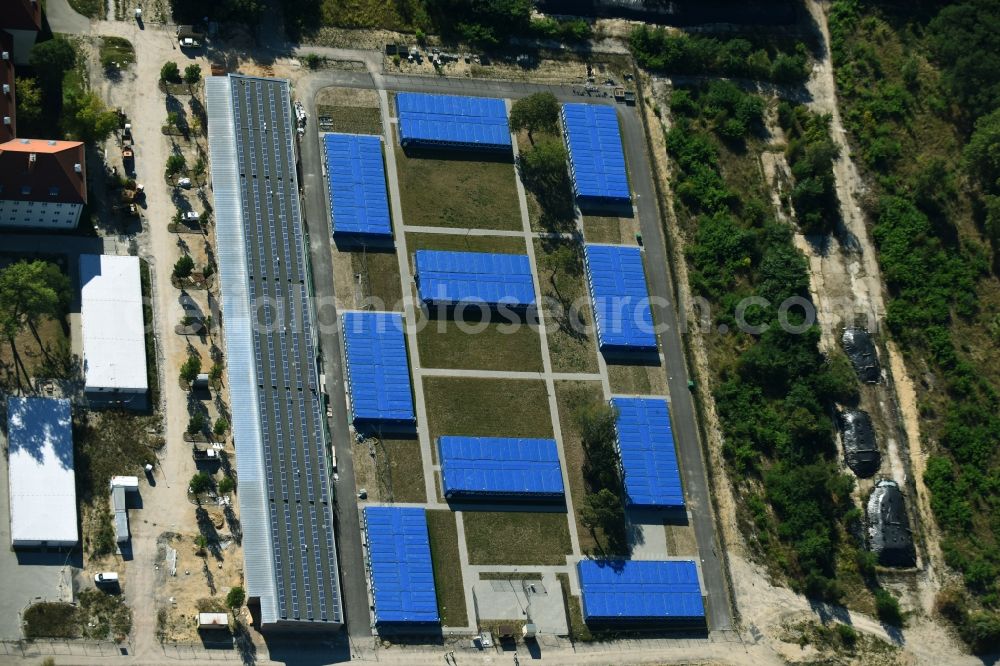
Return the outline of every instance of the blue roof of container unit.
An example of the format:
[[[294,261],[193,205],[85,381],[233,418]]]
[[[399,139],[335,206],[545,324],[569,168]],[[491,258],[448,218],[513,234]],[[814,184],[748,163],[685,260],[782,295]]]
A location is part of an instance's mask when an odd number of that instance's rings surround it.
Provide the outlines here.
[[[614,397],[611,402],[618,412],[616,426],[619,453],[622,465],[626,498],[630,505],[640,507],[684,507],[685,504],[667,401],[660,398],[638,398]]]
[[[326,162],[332,214],[333,234],[341,233],[391,236],[392,232],[380,138],[376,136],[337,134],[327,134],[324,138]]]
[[[656,341],[641,253],[637,246],[584,245],[584,258],[587,268],[588,282],[594,307],[599,346],[603,352],[610,349],[639,351],[656,349]]]
[[[535,295],[529,258],[525,255],[468,252],[417,250],[415,262],[416,274],[421,300],[428,302],[451,304],[466,302],[493,305],[503,303],[513,306],[526,306],[535,304]]]
[[[402,316],[396,313],[378,312],[347,312],[342,315],[348,380],[351,399],[352,415],[355,420],[378,421],[411,422],[415,420]]]
[[[425,509],[419,508],[387,507],[371,506],[364,508],[376,623],[439,623],[439,618]]]
[[[563,104],[562,113],[572,172],[577,196],[619,200],[630,200],[630,193],[620,131],[615,109],[611,107],[577,103]]]
[[[511,148],[511,140],[505,104],[502,99],[414,93],[398,93],[396,97],[401,142],[410,141],[471,146],[476,145],[493,148]]]
[[[460,495],[533,495],[562,496],[564,489],[556,441],[549,439],[442,436],[438,441],[445,496]]]
[[[584,621],[605,621],[693,619],[704,619],[705,613],[695,561],[690,560],[662,561],[630,560],[608,561],[582,560],[577,564],[582,596]]]

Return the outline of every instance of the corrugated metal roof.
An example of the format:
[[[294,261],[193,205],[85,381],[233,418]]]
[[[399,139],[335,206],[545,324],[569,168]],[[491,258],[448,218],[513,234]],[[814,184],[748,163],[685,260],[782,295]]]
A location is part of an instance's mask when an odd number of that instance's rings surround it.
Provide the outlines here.
[[[372,591],[376,624],[423,623],[439,623],[435,585],[425,510],[420,508],[386,507],[369,506],[364,509]]]
[[[622,466],[626,500],[631,506],[657,508],[683,508],[685,504],[667,401],[660,398],[614,397],[611,402],[618,412],[616,425],[618,449]]]
[[[44,542],[54,547],[75,545],[78,541],[77,516],[71,408],[69,400],[37,397],[9,397],[7,403],[8,463],[11,543],[15,546],[36,546]]]
[[[415,421],[403,320],[401,314],[384,312],[347,312],[342,314],[347,373],[354,422],[407,424]]]
[[[584,246],[584,260],[587,268],[588,284],[594,307],[599,346],[604,352],[655,351],[657,346],[644,271],[641,251],[638,247],[588,244]]]
[[[396,98],[401,142],[404,147],[410,144],[436,145],[497,150],[511,150],[511,140],[505,104],[501,99],[415,93],[397,93]]]
[[[686,560],[667,561],[625,560],[609,561],[581,560],[578,564],[584,618],[586,622],[610,622],[664,620],[703,621],[705,613],[695,561]]]
[[[244,233],[231,87],[229,77],[208,77],[205,84],[209,143],[212,162],[211,172],[218,259],[226,344],[226,372],[229,379],[231,421],[240,489],[238,496],[243,535],[242,544],[247,595],[260,600],[262,624],[271,624],[278,620],[277,595],[267,503],[264,457],[258,410],[259,403],[252,330],[254,325],[249,296],[247,254]]]
[[[569,103],[562,106],[562,117],[570,161],[570,167],[577,196],[581,198],[609,201],[630,201],[630,192],[624,155],[616,111],[614,107],[575,103]]]
[[[326,134],[324,138],[325,154],[331,208],[333,233],[386,237],[392,237],[392,232],[381,144],[381,138],[376,136],[340,134]]]
[[[454,305],[461,303],[474,303],[492,306],[502,304],[512,307],[524,307],[536,304],[530,262],[526,255],[470,252],[419,250],[415,254],[415,273],[421,300],[427,304]]]
[[[444,436],[438,441],[445,497],[468,496],[563,496],[564,489],[556,441],[550,439]]]

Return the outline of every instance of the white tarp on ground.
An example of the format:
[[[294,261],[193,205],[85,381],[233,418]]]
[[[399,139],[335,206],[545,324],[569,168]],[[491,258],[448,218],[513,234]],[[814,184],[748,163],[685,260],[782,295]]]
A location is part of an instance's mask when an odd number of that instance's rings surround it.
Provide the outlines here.
[[[106,392],[143,393],[148,389],[140,269],[138,256],[80,255],[81,314],[85,379],[87,392]]]
[[[8,465],[11,521],[11,539],[13,547],[36,547],[44,544],[51,547],[70,547],[78,542],[77,516],[71,410],[69,401],[63,399],[10,397],[8,401],[8,431],[9,453]]]

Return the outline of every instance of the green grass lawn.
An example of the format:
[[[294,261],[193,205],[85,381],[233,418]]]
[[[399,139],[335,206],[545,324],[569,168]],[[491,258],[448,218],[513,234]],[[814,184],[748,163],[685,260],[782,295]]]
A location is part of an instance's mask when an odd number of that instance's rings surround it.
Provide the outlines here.
[[[465,512],[463,516],[465,536],[471,565],[565,565],[566,556],[572,552],[568,520],[565,513]]]
[[[385,497],[391,492],[391,501],[422,503],[427,501],[426,490],[423,474],[422,457],[419,441],[415,439],[381,440],[377,467],[380,483],[385,485]]]
[[[455,251],[484,252],[515,254],[524,254],[527,250],[523,238],[499,236],[469,236],[462,234],[406,233],[407,250],[411,254],[420,249]]]
[[[430,435],[433,443],[441,435],[532,437],[551,438],[553,434],[545,385],[541,380],[504,380],[457,377],[424,377],[423,383]]]
[[[622,365],[608,364],[609,381],[612,392],[616,394],[661,395],[666,394],[666,381],[663,368],[658,365]]]
[[[383,130],[380,109],[376,107],[317,105],[317,120],[321,130],[325,131],[358,134],[364,134],[381,135]]]
[[[583,216],[583,226],[586,242],[591,243],[635,244],[635,240],[631,232],[631,221],[626,218],[589,216]]]
[[[541,344],[537,328],[524,324],[515,325],[490,323],[459,323],[449,320],[427,320],[417,335],[421,363],[422,367],[525,371],[542,371]]]
[[[486,162],[463,159],[439,159],[428,157],[409,157],[397,144],[396,157],[403,217],[406,225],[515,230],[521,229],[522,225],[515,181],[515,168],[510,162]]]
[[[557,372],[598,372],[596,343],[593,336],[591,307],[585,282],[582,260],[577,243],[567,240],[535,240],[535,247],[539,284],[546,307],[546,333],[553,370]],[[559,257],[571,257],[572,261],[563,262]]]
[[[463,580],[461,571],[457,529],[455,515],[449,510],[428,510],[426,514],[439,613],[443,626],[464,626],[468,623]]]
[[[398,262],[395,253],[383,252],[351,252],[351,264],[354,275],[362,275],[362,297],[370,299],[376,310],[396,310],[401,309],[402,293]]]
[[[585,552],[593,550],[597,544],[590,532],[579,520],[579,511],[586,494],[586,489],[583,473],[585,455],[582,447],[580,433],[574,411],[578,406],[591,402],[600,402],[605,400],[600,382],[572,382],[560,381],[555,384],[560,423],[570,491],[576,520],[576,527],[581,548]]]

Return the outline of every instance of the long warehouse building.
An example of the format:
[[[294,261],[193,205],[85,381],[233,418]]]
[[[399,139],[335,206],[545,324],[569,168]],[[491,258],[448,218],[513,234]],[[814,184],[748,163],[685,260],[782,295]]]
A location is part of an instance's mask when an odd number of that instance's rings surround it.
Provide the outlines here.
[[[549,439],[485,437],[441,436],[438,443],[445,499],[489,499],[550,500],[561,499],[565,493],[556,440]]]
[[[610,402],[617,412],[616,425],[616,446],[619,454],[626,501],[631,507],[655,509],[683,509],[685,504],[677,456],[672,431],[668,405],[666,399],[650,397],[628,397],[616,396]]]
[[[580,560],[577,567],[581,591],[584,621],[591,625],[622,626],[644,626],[659,628],[705,627],[705,611],[696,562],[689,560]]]
[[[512,144],[505,103],[502,99],[400,92],[396,96],[399,119],[399,133],[401,146],[405,149],[409,147],[500,152],[511,152]]]
[[[616,111],[613,107],[576,103],[569,103],[562,106],[561,116],[569,158],[574,192],[580,207],[611,205],[618,206],[630,205],[631,199],[624,153]]]
[[[324,155],[327,174],[333,236],[338,245],[366,246],[370,245],[385,246],[392,244],[392,230],[381,141],[379,136],[344,134],[325,134],[324,139]]]
[[[418,250],[415,254],[415,276],[421,301],[428,307],[453,308],[464,306],[492,308],[505,307],[515,311],[523,311],[536,304],[531,268],[527,255],[477,252]]]
[[[599,349],[606,355],[648,354],[656,352],[657,344],[651,311],[649,295],[643,266],[641,250],[637,247],[610,245],[586,244],[584,248],[584,261],[587,271],[588,285],[594,310]]]
[[[231,75],[206,79],[213,186],[233,428],[237,461],[246,586],[250,604],[259,604],[262,630],[337,630],[343,622],[334,533],[328,447],[320,388],[302,216],[300,211],[290,91],[286,80]]]
[[[368,433],[412,431],[416,423],[402,315],[391,312],[352,312],[342,314],[347,379],[353,425],[358,431]]]

